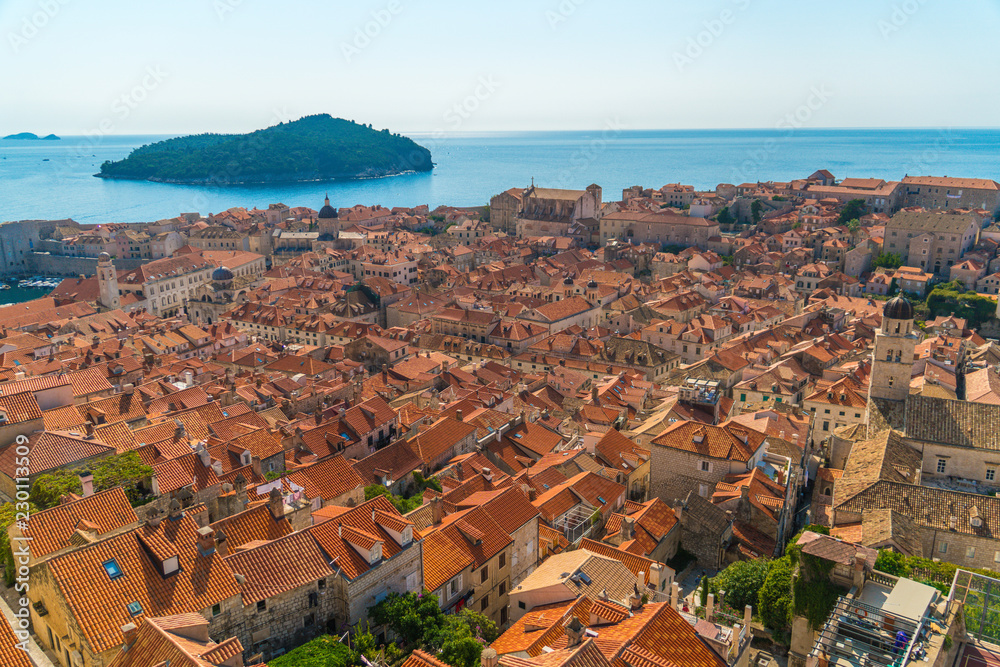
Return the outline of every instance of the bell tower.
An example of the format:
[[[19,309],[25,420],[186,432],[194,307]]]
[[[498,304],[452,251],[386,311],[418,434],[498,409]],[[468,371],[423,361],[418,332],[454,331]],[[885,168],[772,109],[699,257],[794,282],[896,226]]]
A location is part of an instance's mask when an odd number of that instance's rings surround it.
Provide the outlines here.
[[[914,360],[915,348],[919,338],[914,328],[912,305],[903,297],[897,296],[884,305],[881,329],[876,333],[874,346],[870,393],[870,397],[898,401],[905,401],[908,395]]]
[[[97,268],[97,274],[99,286],[99,301],[101,306],[108,310],[113,310],[121,308],[121,301],[117,278],[117,274],[110,257],[107,252],[100,253]]]

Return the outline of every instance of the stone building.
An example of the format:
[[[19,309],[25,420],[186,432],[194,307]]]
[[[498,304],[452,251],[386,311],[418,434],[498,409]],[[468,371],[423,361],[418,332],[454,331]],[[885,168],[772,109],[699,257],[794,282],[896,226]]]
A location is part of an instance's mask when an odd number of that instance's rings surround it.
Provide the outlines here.
[[[533,185],[523,192],[521,208],[515,220],[516,232],[519,237],[534,236],[570,236],[572,231],[586,220],[597,220],[601,219],[602,203],[602,192],[600,186],[593,184],[582,190],[574,190],[538,188]]]
[[[915,267],[939,276],[948,275],[951,266],[959,262],[962,258],[977,242],[979,229],[978,219],[974,215],[966,213],[948,213],[941,211],[912,211],[904,210],[894,215],[885,226],[883,248],[884,253],[899,255],[904,265]]]
[[[677,421],[650,441],[651,461],[650,495],[656,496],[669,503],[685,498],[690,491],[705,498],[711,498],[717,484],[729,475],[749,472],[764,456],[767,449],[767,435],[736,424],[714,426],[692,421]]]
[[[600,245],[604,246],[615,240],[630,240],[634,243],[647,243],[659,245],[677,245],[707,249],[710,239],[720,234],[718,223],[704,218],[687,216],[668,210],[653,212],[634,210],[622,210],[602,217],[600,221]]]
[[[973,179],[924,176],[905,176],[901,182],[906,206],[921,206],[928,209],[952,209],[957,208],[984,209],[995,214],[1000,208],[1000,184],[990,179]]]
[[[908,395],[914,360],[914,353],[918,339],[918,334],[913,321],[913,307],[905,298],[898,296],[885,303],[883,310],[881,329],[876,333],[873,356],[873,365],[869,392],[871,398],[895,401],[904,401]]]
[[[515,236],[517,232],[516,219],[521,207],[524,191],[519,188],[512,188],[490,198],[490,223],[495,230],[504,232],[509,236]]]

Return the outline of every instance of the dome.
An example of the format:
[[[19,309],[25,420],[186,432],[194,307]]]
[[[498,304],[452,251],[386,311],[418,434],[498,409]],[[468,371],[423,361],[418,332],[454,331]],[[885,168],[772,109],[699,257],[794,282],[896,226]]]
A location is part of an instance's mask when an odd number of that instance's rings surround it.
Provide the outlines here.
[[[213,281],[220,282],[229,281],[234,279],[234,274],[227,268],[223,266],[220,266],[214,270],[211,277]]]
[[[564,280],[563,283],[564,285],[569,286],[574,284],[574,281],[572,277],[567,276]]]
[[[100,263],[103,263],[110,262],[111,258],[109,253],[105,252],[101,252],[98,257]]]
[[[327,196],[324,201],[324,206],[320,210],[318,216],[319,219],[334,219],[338,218],[338,214],[336,210],[331,206],[329,201],[329,197]]]
[[[914,312],[911,303],[901,296],[898,295],[886,303],[883,310],[883,317],[896,320],[912,320]]]
[[[589,289],[596,289],[599,287],[598,286],[597,282],[593,279],[592,279],[588,282],[587,287]]]

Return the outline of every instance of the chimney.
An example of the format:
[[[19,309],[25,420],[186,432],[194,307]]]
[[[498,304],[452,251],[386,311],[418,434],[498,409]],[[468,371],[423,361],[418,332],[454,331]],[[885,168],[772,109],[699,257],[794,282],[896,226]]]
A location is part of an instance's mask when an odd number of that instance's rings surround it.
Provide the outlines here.
[[[481,654],[480,659],[481,667],[498,667],[498,654],[493,648],[486,648]]]
[[[459,480],[460,482],[463,478],[463,466],[461,461],[456,464],[455,469],[458,481]]]
[[[591,392],[592,398],[592,402],[595,406],[599,405],[598,389],[596,385],[594,385]]]
[[[482,474],[484,478],[487,482],[492,482],[493,478],[491,468],[485,467],[482,470]]]
[[[744,611],[743,627],[749,627],[752,619],[752,605],[746,605]]]
[[[567,637],[567,648],[571,648],[579,645],[581,642],[586,629],[580,620],[574,615],[568,624],[562,626]]]
[[[197,545],[200,556],[206,557],[216,552],[216,535],[214,530],[208,525],[197,530]]]
[[[93,478],[93,473],[86,471],[79,475],[82,488],[82,494],[84,498],[94,495]]]
[[[263,477],[261,467],[261,462],[260,458],[256,456],[251,456],[251,464],[253,475],[257,478]]]
[[[854,562],[853,585],[860,590],[864,583],[866,571],[865,573],[867,559],[864,553],[859,551],[855,556]]]
[[[173,521],[179,520],[183,515],[182,508],[180,502],[175,498],[170,501],[169,507],[168,518]]]
[[[678,500],[673,507],[673,510],[678,523],[682,523],[683,519],[684,506],[682,502]]]
[[[713,622],[715,602],[715,594],[710,592],[707,597],[706,614],[706,618],[709,622]]]
[[[456,410],[456,417],[457,421],[462,422],[463,420],[463,412],[461,409],[457,409],[459,410]]]
[[[155,529],[160,525],[162,518],[160,511],[154,506],[149,509],[146,515],[146,519],[145,523],[147,526]]]
[[[630,540],[634,538],[634,520],[628,517],[623,517],[621,521],[620,530],[620,537],[623,542]]]
[[[638,586],[635,586],[633,592],[629,598],[629,604],[631,611],[635,612],[641,609],[643,605],[642,600],[642,595]]]
[[[680,590],[678,582],[674,581],[671,585],[671,594],[670,598],[671,604],[675,609],[679,606],[680,598]]]
[[[432,525],[436,525],[442,522],[443,518],[443,502],[440,496],[435,496],[430,501],[432,516]]]
[[[216,551],[221,557],[225,557],[229,555],[227,538],[225,534],[222,530],[216,531],[215,539],[216,545]]]
[[[284,518],[285,514],[283,501],[281,492],[275,487],[270,490],[268,505],[273,518],[277,521]]]
[[[136,641],[138,629],[134,623],[129,623],[120,627],[124,641],[124,646],[129,649]]]
[[[387,364],[383,363],[382,366],[382,380],[383,384],[387,384]]]
[[[537,497],[537,492],[535,488],[531,487],[529,487],[528,492],[528,497],[531,502],[535,501]]]

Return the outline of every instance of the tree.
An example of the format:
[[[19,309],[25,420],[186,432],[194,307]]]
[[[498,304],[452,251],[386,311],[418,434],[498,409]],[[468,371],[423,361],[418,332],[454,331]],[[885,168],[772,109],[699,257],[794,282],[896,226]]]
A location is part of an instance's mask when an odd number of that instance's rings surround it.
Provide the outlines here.
[[[910,569],[906,563],[906,558],[903,554],[887,549],[883,549],[878,551],[877,559],[874,565],[875,569],[897,577],[908,577],[910,573]]]
[[[82,495],[82,485],[79,478],[84,472],[92,472],[94,479],[94,489],[98,492],[121,486],[133,507],[142,505],[151,498],[141,488],[142,482],[152,476],[154,472],[150,466],[144,464],[135,450],[121,454],[105,457],[91,463],[89,470],[85,467],[56,471],[39,476],[33,484],[29,496],[30,501],[42,509],[47,509],[58,504],[61,497],[70,493]]]
[[[409,649],[422,647],[432,653],[440,653],[439,657],[453,667],[477,667],[483,648],[499,636],[496,624],[482,614],[465,608],[461,613],[445,615],[439,606],[437,597],[426,592],[420,594],[410,593],[402,595],[394,593],[369,609],[369,618],[376,624],[388,626]]]
[[[867,207],[863,199],[852,199],[846,203],[838,218],[838,225],[846,225],[850,220],[859,218],[866,213]]]
[[[873,267],[877,268],[896,269],[902,266],[902,259],[900,255],[896,253],[889,253],[881,252],[875,259],[873,262]]]
[[[13,503],[3,503],[0,507],[0,554],[4,568],[4,579],[7,587],[14,586],[16,568],[7,528],[18,519],[18,507]],[[38,510],[34,504],[29,503],[26,510],[22,506],[21,513],[29,516]]]
[[[727,567],[714,578],[713,582],[715,590],[725,590],[725,603],[737,610],[742,610],[747,604],[756,608],[758,601],[758,593],[763,584],[768,573],[769,561],[762,559],[748,561],[736,561]]]
[[[721,225],[730,225],[736,222],[736,220],[732,214],[729,207],[725,205],[719,212],[717,216],[717,222]]]
[[[786,555],[771,562],[766,576],[758,594],[758,611],[764,625],[775,632],[786,633],[790,626],[792,601],[791,590],[793,567],[790,557]]]
[[[751,211],[752,219],[754,224],[758,224],[762,217],[762,205],[760,200],[754,199],[751,205]]]
[[[278,657],[268,661],[269,667],[349,667],[357,662],[354,652],[347,646],[334,637],[323,635]]]
[[[70,493],[82,494],[82,486],[80,482],[78,473],[67,470],[61,470],[49,473],[38,476],[32,485],[29,495],[29,501],[42,509],[47,509],[58,505],[61,497]]]

